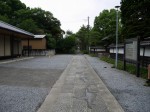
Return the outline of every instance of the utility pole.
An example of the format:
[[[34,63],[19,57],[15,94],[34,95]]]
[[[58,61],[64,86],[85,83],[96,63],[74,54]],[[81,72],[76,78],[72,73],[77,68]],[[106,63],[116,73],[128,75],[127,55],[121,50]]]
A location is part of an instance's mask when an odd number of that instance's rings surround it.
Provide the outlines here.
[[[89,46],[90,48],[89,41],[89,15],[88,18],[88,43],[87,41],[88,45],[87,44],[88,48],[88,52],[90,53],[90,51]]]
[[[116,55],[115,64],[115,68],[117,68],[118,62],[118,8],[121,6],[115,6],[116,10]]]

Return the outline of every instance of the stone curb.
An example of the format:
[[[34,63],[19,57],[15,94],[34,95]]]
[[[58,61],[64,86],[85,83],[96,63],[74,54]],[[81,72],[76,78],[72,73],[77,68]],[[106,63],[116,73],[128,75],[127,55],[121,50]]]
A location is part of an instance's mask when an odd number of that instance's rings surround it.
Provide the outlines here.
[[[35,58],[33,57],[26,57],[28,58],[23,58],[10,60],[6,61],[0,62],[0,64],[3,64],[15,62],[25,60]]]

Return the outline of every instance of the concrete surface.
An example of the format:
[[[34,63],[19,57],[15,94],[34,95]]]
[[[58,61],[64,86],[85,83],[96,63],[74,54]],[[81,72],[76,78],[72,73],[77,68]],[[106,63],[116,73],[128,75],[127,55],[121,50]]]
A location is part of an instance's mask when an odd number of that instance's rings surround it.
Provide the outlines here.
[[[72,60],[65,70],[62,74],[58,81],[56,83],[51,90],[49,94],[42,105],[39,109],[38,112],[124,112],[123,110],[116,100],[112,95],[98,76],[89,64],[83,55],[77,55],[79,56],[74,56]]]
[[[43,102],[51,89],[62,73],[72,58],[72,56],[70,55],[57,55],[51,58],[47,57],[36,57],[31,59],[27,59],[20,61],[13,60],[9,60],[9,63],[4,61],[0,65],[0,112],[36,112]]]
[[[126,112],[150,112],[150,88],[144,86],[145,80],[132,75],[126,72],[119,70],[114,69],[116,68],[111,68],[112,65],[102,61],[97,58],[86,55],[78,55],[74,56],[70,55],[57,55],[50,58],[46,57],[38,57],[27,60],[19,61],[15,61],[7,63],[1,63],[0,66],[0,112],[56,112],[119,112],[124,110]],[[92,66],[95,70],[94,72],[91,66]],[[110,95],[113,94],[114,96]]]
[[[99,76],[108,88],[112,94],[113,94],[124,110],[126,112],[150,112],[150,87],[148,87],[144,86],[144,85],[146,81],[145,79],[139,78],[134,75],[128,73],[124,71],[118,70],[114,68],[111,68],[112,65],[105,62],[95,57],[91,57],[87,55],[86,57],[89,62],[91,65],[95,70]]]
[[[15,62],[19,61],[26,60],[34,58],[35,57],[18,57],[20,58],[16,58],[8,59],[0,60],[0,64],[3,64]]]

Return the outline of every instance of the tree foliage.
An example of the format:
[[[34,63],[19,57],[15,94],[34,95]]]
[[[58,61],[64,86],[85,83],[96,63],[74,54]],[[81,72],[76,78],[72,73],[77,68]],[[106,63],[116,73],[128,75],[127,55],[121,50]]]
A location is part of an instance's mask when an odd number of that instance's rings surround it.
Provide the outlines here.
[[[21,23],[16,26],[30,32],[36,32],[37,30],[37,26],[35,22],[31,19],[25,19],[24,21],[20,22]]]
[[[91,30],[90,35],[90,39],[89,40],[90,46],[100,46],[101,42],[100,41],[100,36],[101,36],[99,32],[97,31]]]
[[[88,26],[85,26],[83,25],[76,34],[76,36],[78,40],[78,45],[79,45],[81,50],[86,50],[88,45]]]
[[[51,34],[53,39],[54,37],[57,40],[61,38],[62,38],[62,34],[63,30],[59,27],[61,26],[60,21],[56,18],[55,18],[51,12],[43,10],[40,8],[32,8],[26,7],[26,5],[19,0],[0,0],[0,20],[4,21],[18,27],[30,32],[34,33],[35,34]]]
[[[150,35],[150,13],[149,15],[150,7],[150,0],[121,0],[121,16],[123,27],[122,32],[122,36],[123,34],[124,38],[134,38],[138,36],[142,37],[140,38],[142,39],[146,37],[149,37]]]
[[[56,52],[59,53],[67,53],[71,54],[75,53],[76,47],[76,35],[74,34],[70,34],[72,32],[69,32],[69,35],[68,35],[64,38],[60,39],[57,43]]]
[[[50,49],[55,49],[56,47],[56,41],[54,38],[53,39],[51,34],[47,34],[46,36],[47,42],[47,48]]]
[[[91,42],[93,39],[92,45],[95,46],[93,45],[98,46],[103,46],[103,45],[107,46],[111,44],[111,43],[115,43],[115,38],[116,34],[115,36],[116,30],[116,11],[115,9],[112,9],[108,10],[104,10],[98,15],[100,16],[95,17],[94,24],[94,26],[91,32]],[[119,22],[119,35],[120,33],[121,26],[120,21]],[[121,36],[119,36],[119,40],[122,41]],[[120,17],[120,11],[119,13],[119,19]]]

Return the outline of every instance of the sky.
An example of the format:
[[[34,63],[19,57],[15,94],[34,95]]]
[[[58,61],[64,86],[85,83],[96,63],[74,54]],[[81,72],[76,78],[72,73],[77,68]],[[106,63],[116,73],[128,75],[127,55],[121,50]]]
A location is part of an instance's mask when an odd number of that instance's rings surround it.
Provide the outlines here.
[[[93,26],[94,20],[96,16],[98,16],[100,12],[101,12],[105,9],[110,9],[115,7],[116,5],[120,5],[120,1],[122,0],[19,0],[24,3],[25,3],[27,7],[33,8],[38,7],[42,8],[43,10],[50,11],[53,15],[53,16],[59,20],[60,20],[61,24],[61,28],[65,31],[69,30],[75,33],[84,25],[88,25],[88,15],[89,17],[89,23],[92,28]]]

